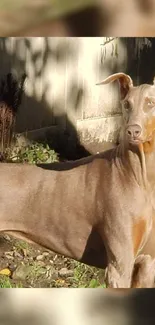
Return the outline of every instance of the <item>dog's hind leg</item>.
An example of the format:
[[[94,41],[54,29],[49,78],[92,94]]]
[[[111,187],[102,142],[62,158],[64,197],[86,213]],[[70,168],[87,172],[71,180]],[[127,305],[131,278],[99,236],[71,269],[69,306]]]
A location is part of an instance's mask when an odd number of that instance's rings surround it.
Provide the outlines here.
[[[155,259],[153,259],[150,255],[146,255],[140,254],[136,259],[134,266],[132,278],[132,282],[131,287],[134,288],[151,288],[155,287]]]

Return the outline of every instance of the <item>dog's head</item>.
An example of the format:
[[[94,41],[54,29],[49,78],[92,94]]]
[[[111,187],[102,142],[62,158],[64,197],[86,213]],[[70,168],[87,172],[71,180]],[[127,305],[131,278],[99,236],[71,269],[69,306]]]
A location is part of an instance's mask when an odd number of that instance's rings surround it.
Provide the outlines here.
[[[96,85],[104,85],[117,80],[119,84],[120,92],[120,99],[122,108],[123,120],[123,134],[122,141],[135,145],[144,144],[146,148],[154,141],[155,135],[155,81],[153,80],[153,85],[143,84],[139,86],[134,86],[133,83],[132,78],[128,75],[124,73],[117,73],[110,76]]]

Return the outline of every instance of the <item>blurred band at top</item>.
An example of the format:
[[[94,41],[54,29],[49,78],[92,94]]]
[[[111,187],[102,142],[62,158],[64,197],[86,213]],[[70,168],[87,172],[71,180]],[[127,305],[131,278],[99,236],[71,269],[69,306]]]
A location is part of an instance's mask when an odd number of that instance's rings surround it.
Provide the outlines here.
[[[153,0],[99,0],[80,0],[76,1],[70,0],[6,0],[0,0],[0,37],[15,36],[81,36],[151,36],[155,36],[155,1]]]

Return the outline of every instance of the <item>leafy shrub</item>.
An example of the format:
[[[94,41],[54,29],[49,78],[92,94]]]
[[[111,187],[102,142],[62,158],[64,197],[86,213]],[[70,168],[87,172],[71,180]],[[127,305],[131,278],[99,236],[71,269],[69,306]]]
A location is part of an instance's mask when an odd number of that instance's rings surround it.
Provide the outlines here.
[[[54,150],[50,149],[48,145],[46,144],[33,143],[25,147],[19,148],[18,147],[14,148],[11,152],[11,150],[7,152],[7,161],[19,162],[26,163],[34,164],[39,163],[51,163],[59,160],[58,157],[58,155]]]

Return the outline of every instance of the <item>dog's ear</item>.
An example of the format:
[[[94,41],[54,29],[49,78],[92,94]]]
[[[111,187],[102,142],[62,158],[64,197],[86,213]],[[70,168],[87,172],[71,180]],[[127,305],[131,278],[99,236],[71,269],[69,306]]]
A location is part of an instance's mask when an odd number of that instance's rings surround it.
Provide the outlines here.
[[[130,76],[126,74],[121,72],[122,73],[117,73],[110,76],[105,79],[99,83],[95,84],[98,85],[103,85],[107,84],[116,80],[118,80],[120,88],[120,93],[122,101],[126,96],[130,88],[133,87],[133,82]]]

